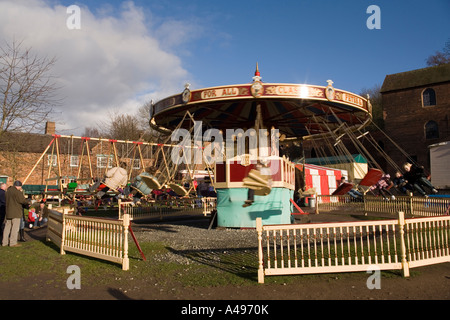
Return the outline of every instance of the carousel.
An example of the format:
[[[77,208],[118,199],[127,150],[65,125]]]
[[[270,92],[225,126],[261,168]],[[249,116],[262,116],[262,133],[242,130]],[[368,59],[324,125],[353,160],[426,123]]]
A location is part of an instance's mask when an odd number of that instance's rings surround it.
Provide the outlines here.
[[[328,80],[326,86],[300,84],[264,83],[257,65],[255,73],[250,83],[215,87],[193,90],[187,84],[183,92],[163,99],[152,105],[150,112],[150,127],[173,138],[171,144],[178,144],[184,151],[188,148],[202,150],[202,166],[212,169],[211,180],[217,194],[217,223],[218,227],[243,228],[253,228],[257,217],[261,217],[264,224],[291,224],[292,218],[294,193],[296,189],[295,164],[280,152],[280,146],[287,143],[293,143],[311,139],[333,138],[336,143],[344,129],[346,133],[361,131],[371,121],[371,107],[368,99],[344,90],[334,88],[333,81]],[[194,140],[191,135],[180,144],[180,130],[186,133],[194,133]]]

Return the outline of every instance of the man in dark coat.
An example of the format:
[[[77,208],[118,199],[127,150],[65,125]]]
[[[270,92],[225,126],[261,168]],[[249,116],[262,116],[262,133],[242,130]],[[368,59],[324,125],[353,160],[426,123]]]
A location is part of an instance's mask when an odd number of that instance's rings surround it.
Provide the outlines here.
[[[22,190],[22,183],[19,181],[15,181],[13,185],[7,189],[5,197],[6,199],[6,222],[3,235],[2,246],[7,246],[16,247],[21,245],[17,244],[18,236],[20,225],[20,220],[23,219],[23,210],[24,206],[29,205],[29,200],[24,197]]]
[[[0,183],[0,239],[2,239],[3,233],[3,224],[5,219],[6,211],[6,204],[5,191],[7,187],[6,183]]]
[[[426,177],[423,166],[419,167],[410,163],[405,163],[403,166],[405,170],[403,176],[406,181],[413,186],[415,190],[419,192],[423,196],[427,196],[424,187],[431,190],[433,194],[439,193]]]

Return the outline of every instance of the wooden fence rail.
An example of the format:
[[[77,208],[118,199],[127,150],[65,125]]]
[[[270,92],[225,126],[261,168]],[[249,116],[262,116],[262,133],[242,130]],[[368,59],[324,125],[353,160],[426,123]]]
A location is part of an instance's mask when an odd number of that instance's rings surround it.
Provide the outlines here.
[[[399,196],[394,199],[385,200],[383,197],[378,197],[366,195],[361,199],[357,200],[348,195],[335,196],[327,195],[317,195],[316,213],[333,211],[334,210],[344,209],[344,208],[366,213],[387,213],[395,215],[400,211],[404,212],[407,214],[417,216],[427,216],[448,215],[450,208],[450,198],[428,197],[430,198],[411,196]]]
[[[367,271],[375,265],[380,270],[402,270],[405,277],[409,276],[409,268],[423,265],[450,261],[449,246],[450,216],[427,218],[404,219],[404,213],[400,211],[398,219],[377,221],[288,225],[262,225],[262,220],[257,217],[258,251],[259,262],[258,279],[260,283],[264,283],[264,276],[275,275],[345,272]]]
[[[63,254],[68,251],[93,257],[121,264],[123,270],[129,270],[128,245],[129,215],[124,214],[121,220],[77,216],[68,214],[68,210],[66,208],[63,213],[52,210],[49,215],[47,234],[47,239],[55,243],[60,249],[60,253]]]
[[[202,197],[204,198],[177,198],[165,200],[157,200],[150,202],[136,205],[132,202],[126,202],[119,200],[119,220],[125,213],[130,215],[130,220],[132,220],[151,218],[158,218],[162,219],[163,217],[180,215],[185,214],[189,214],[193,215],[197,214],[206,216],[212,212],[216,207],[216,198]]]

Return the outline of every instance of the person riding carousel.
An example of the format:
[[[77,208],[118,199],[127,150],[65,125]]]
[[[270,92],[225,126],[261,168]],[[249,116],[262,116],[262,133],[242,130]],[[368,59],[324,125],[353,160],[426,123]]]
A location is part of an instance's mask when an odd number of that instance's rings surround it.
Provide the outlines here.
[[[115,167],[107,171],[103,180],[102,181],[98,181],[92,186],[89,189],[90,192],[94,192],[95,190],[99,189],[95,196],[100,199],[110,190],[114,190],[122,193],[128,181],[128,175],[126,169],[126,163],[122,161],[117,168]]]
[[[406,181],[413,186],[414,190],[418,191],[422,196],[427,196],[424,188],[429,190],[434,194],[438,193],[437,189],[431,184],[424,172],[424,166],[417,166],[407,162],[403,166],[405,171],[403,176]]]
[[[378,192],[385,200],[389,200],[388,194],[392,200],[395,200],[395,196],[388,190],[393,186],[393,182],[390,179],[390,175],[388,174],[383,174],[376,184],[370,187],[370,191],[375,192],[373,191],[378,191]]]

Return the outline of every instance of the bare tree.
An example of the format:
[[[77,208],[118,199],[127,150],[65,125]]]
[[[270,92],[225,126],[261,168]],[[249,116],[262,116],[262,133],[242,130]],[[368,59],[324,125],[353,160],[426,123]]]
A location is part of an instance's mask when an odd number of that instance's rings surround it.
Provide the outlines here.
[[[83,136],[86,137],[93,137],[98,138],[102,137],[102,136],[100,132],[99,128],[93,127],[85,127],[85,128]]]
[[[144,132],[139,125],[137,118],[138,117],[127,114],[122,114],[116,112],[109,114],[109,122],[103,126],[105,128],[105,132],[110,138],[115,139],[134,141],[137,141],[142,139]]]
[[[138,110],[136,115],[139,122],[139,125],[143,130],[148,131],[150,127],[149,125],[150,117],[150,110],[152,103],[152,101],[147,101],[149,102],[144,103]]]
[[[24,49],[21,42],[18,43],[14,41],[10,44],[6,42],[0,49],[0,100],[1,112],[0,135],[4,132],[9,131],[24,131],[28,132],[45,123],[51,115],[53,108],[60,103],[56,97],[57,87],[50,72],[56,61],[56,58],[41,58],[31,52],[30,48]]]
[[[144,131],[143,139],[146,141],[154,141],[152,142],[159,141],[161,138],[161,133],[158,132],[152,129],[149,124],[150,120],[150,112],[151,106],[153,102],[151,101],[147,101],[149,102],[144,103],[139,109],[136,116],[137,116],[141,129]]]
[[[381,87],[378,83],[377,85],[375,85],[371,88],[363,88],[360,93],[361,96],[365,97],[369,96],[370,102],[372,106],[372,114],[373,120],[378,127],[383,128],[384,128],[384,122],[382,102],[382,96],[380,92],[381,91]]]
[[[85,127],[84,136],[89,137],[99,137],[122,140],[137,141],[150,141],[154,142],[159,141],[161,134],[151,129],[149,125],[150,116],[149,111],[150,111],[151,101],[142,105],[135,114],[124,114],[117,110],[109,112],[107,119],[96,124],[96,127]]]
[[[429,56],[426,60],[427,67],[428,66],[435,66],[450,63],[450,38],[446,43],[442,51],[436,51],[434,55]]]

